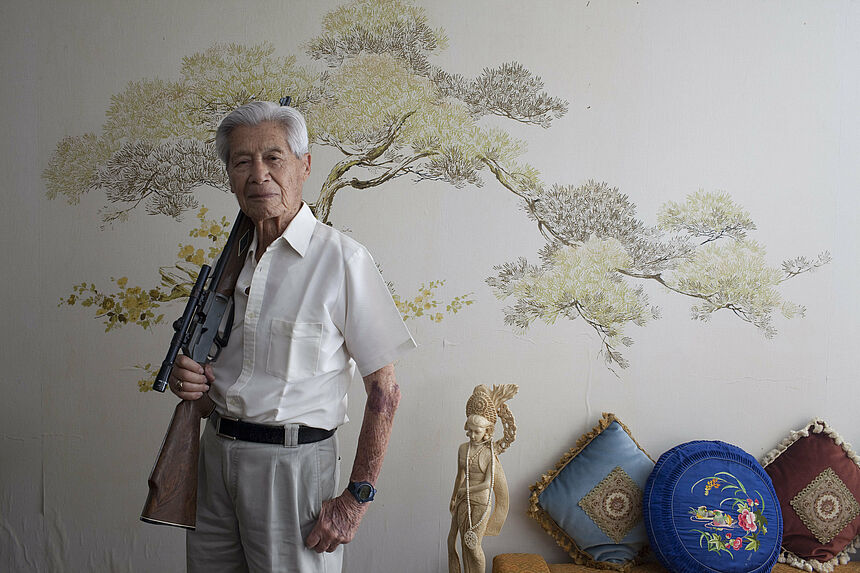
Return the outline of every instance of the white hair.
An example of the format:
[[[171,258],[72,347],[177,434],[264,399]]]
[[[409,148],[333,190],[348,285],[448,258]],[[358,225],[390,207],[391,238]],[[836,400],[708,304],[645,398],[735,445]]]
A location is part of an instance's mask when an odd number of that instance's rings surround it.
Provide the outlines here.
[[[286,140],[293,154],[300,158],[308,153],[308,137],[306,121],[301,113],[295,108],[288,106],[281,106],[275,103],[266,101],[254,101],[239,107],[228,114],[221,122],[218,127],[215,138],[216,151],[220,159],[227,165],[230,157],[229,136],[237,126],[254,126],[270,121],[278,123],[282,126]]]

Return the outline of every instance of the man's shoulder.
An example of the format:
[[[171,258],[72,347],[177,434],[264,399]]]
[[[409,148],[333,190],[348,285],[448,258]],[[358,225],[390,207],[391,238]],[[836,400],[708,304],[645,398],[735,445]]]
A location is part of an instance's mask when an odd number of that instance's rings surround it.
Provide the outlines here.
[[[366,247],[348,234],[320,221],[316,221],[316,225],[313,234],[313,240],[321,250],[328,253],[337,252],[345,262],[351,260],[355,255],[364,256],[370,256]]]

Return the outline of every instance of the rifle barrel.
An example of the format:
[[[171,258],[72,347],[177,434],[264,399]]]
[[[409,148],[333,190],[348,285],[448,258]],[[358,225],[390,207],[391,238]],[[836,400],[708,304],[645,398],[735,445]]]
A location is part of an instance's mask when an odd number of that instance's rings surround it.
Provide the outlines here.
[[[170,347],[153,384],[153,389],[159,392],[164,392],[167,386],[169,376],[179,351],[188,333],[192,320],[197,312],[204,286],[211,272],[211,266],[203,264],[193,287],[184,311],[171,341]]]

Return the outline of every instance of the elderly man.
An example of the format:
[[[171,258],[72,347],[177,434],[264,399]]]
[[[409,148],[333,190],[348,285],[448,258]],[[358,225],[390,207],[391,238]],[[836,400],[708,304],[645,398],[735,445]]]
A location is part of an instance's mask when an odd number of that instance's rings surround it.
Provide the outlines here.
[[[370,255],[361,244],[317,220],[302,199],[302,189],[312,166],[304,117],[292,107],[254,101],[233,111],[221,122],[216,135],[216,148],[228,172],[231,189],[244,213],[253,221],[256,232],[234,292],[234,320],[230,341],[215,364],[203,367],[187,357],[179,357],[171,375],[170,389],[182,399],[195,400],[207,391],[217,406],[201,438],[197,529],[187,535],[188,571],[255,571],[332,572],[341,570],[342,545],[352,540],[374,494],[400,394],[392,363],[415,345]],[[348,488],[338,492],[339,458],[334,430],[346,421],[347,391],[356,368],[363,377],[367,399]]]

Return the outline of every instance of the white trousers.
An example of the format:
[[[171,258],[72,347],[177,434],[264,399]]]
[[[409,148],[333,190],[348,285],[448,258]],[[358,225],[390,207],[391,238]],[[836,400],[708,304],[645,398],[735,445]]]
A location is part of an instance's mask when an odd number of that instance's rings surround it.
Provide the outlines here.
[[[339,461],[336,435],[319,442],[291,447],[240,441],[217,436],[214,424],[210,419],[201,438],[199,469],[197,521],[196,530],[186,532],[187,570],[192,573],[232,572],[243,573],[283,572],[288,573],[341,573],[343,545],[334,552],[320,554],[307,548],[304,542],[318,519],[322,502],[338,494]]]

